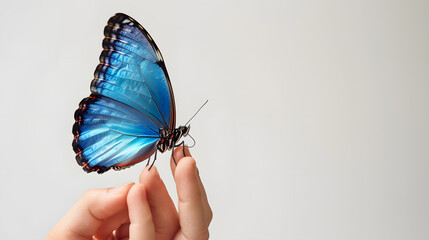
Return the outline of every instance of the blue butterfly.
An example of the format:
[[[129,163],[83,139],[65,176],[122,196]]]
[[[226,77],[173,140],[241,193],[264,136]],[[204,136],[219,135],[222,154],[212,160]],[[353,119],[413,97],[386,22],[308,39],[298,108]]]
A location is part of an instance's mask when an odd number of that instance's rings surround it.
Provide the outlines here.
[[[116,170],[125,168],[149,158],[155,153],[155,161],[157,149],[161,152],[174,149],[178,144],[180,137],[188,135],[191,126],[180,126],[175,129],[175,103],[173,91],[162,55],[149,33],[134,19],[122,13],[118,13],[110,18],[104,30],[103,50],[100,56],[100,63],[95,70],[94,77],[91,83],[91,95],[81,101],[74,115],[75,121],[73,128],[74,139],[72,145],[75,152],[77,162],[87,172],[94,172],[102,173],[112,168]]]

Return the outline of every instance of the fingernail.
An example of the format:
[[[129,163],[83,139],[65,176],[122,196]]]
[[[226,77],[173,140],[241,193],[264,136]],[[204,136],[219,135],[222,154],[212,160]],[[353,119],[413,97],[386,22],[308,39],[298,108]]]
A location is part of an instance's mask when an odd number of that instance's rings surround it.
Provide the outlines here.
[[[187,155],[188,156],[192,157],[191,153],[190,152],[189,148],[186,144],[185,151]]]
[[[155,176],[158,176],[159,178],[159,173],[156,167],[155,166],[152,170],[154,171]]]
[[[152,169],[148,171],[148,174],[152,174],[153,176],[153,177],[157,178],[161,178],[159,177],[159,173],[156,167],[153,167]]]
[[[108,192],[109,195],[116,195],[122,192],[123,190],[124,189],[131,184],[135,184],[131,182],[132,183],[128,183],[122,184],[120,185],[110,189]]]
[[[149,170],[150,167],[148,165],[143,171],[143,175],[147,175],[151,173],[156,175],[160,175],[159,174],[157,170],[156,166],[154,166]]]

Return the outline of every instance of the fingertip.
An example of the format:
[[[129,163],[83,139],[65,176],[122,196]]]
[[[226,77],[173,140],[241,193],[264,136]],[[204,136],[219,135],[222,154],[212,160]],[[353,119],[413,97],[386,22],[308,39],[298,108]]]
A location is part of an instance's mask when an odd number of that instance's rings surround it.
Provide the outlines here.
[[[190,157],[183,157],[180,162],[177,166],[174,173],[175,178],[179,178],[175,180],[178,181],[176,180],[180,181],[183,177],[189,178],[190,177],[197,176],[197,171],[196,162],[194,158]]]
[[[109,197],[126,196],[128,192],[134,184],[134,182],[130,182],[111,188],[107,189],[107,194]]]
[[[138,200],[143,200],[143,201],[147,199],[146,197],[146,193],[145,188],[143,184],[134,184],[129,191],[127,197],[127,202],[129,205],[131,201]]]
[[[181,146],[178,147],[174,150],[173,155],[176,160],[176,162],[180,160],[181,158],[186,157],[192,156],[187,145],[183,146],[185,147]]]
[[[130,190],[127,197],[128,209],[129,216],[130,222],[129,231],[130,239],[155,239],[155,230],[152,215],[147,197],[146,189],[144,184],[134,184]]]
[[[173,158],[173,157],[171,158],[170,163],[171,170],[174,176],[176,167],[179,163],[184,157],[192,157],[188,147],[186,146],[184,147],[180,146],[176,148],[173,153],[174,159]]]
[[[140,183],[152,181],[152,180],[160,178],[159,173],[156,167],[157,166],[152,166],[152,168],[149,167],[151,166],[148,166],[144,168],[140,175],[139,179]]]

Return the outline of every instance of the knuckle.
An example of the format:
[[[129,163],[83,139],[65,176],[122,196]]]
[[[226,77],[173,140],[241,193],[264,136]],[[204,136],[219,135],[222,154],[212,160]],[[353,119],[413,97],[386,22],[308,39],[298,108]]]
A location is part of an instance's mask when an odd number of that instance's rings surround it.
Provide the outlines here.
[[[213,213],[210,207],[208,209],[207,220],[208,218],[208,226],[210,224],[213,218]]]
[[[210,235],[208,229],[200,236],[202,237],[198,239],[204,240],[208,240]]]
[[[91,189],[86,191],[85,191],[83,195],[83,198],[88,199],[90,199],[94,197],[95,195],[96,197],[97,191],[96,189]]]

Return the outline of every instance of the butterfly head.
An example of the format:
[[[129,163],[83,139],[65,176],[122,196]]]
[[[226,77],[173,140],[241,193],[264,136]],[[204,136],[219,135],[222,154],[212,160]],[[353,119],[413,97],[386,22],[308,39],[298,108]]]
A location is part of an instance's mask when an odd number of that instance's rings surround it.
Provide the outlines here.
[[[190,129],[190,125],[186,126],[179,126],[179,131],[181,132],[181,136],[186,137],[189,133]]]

